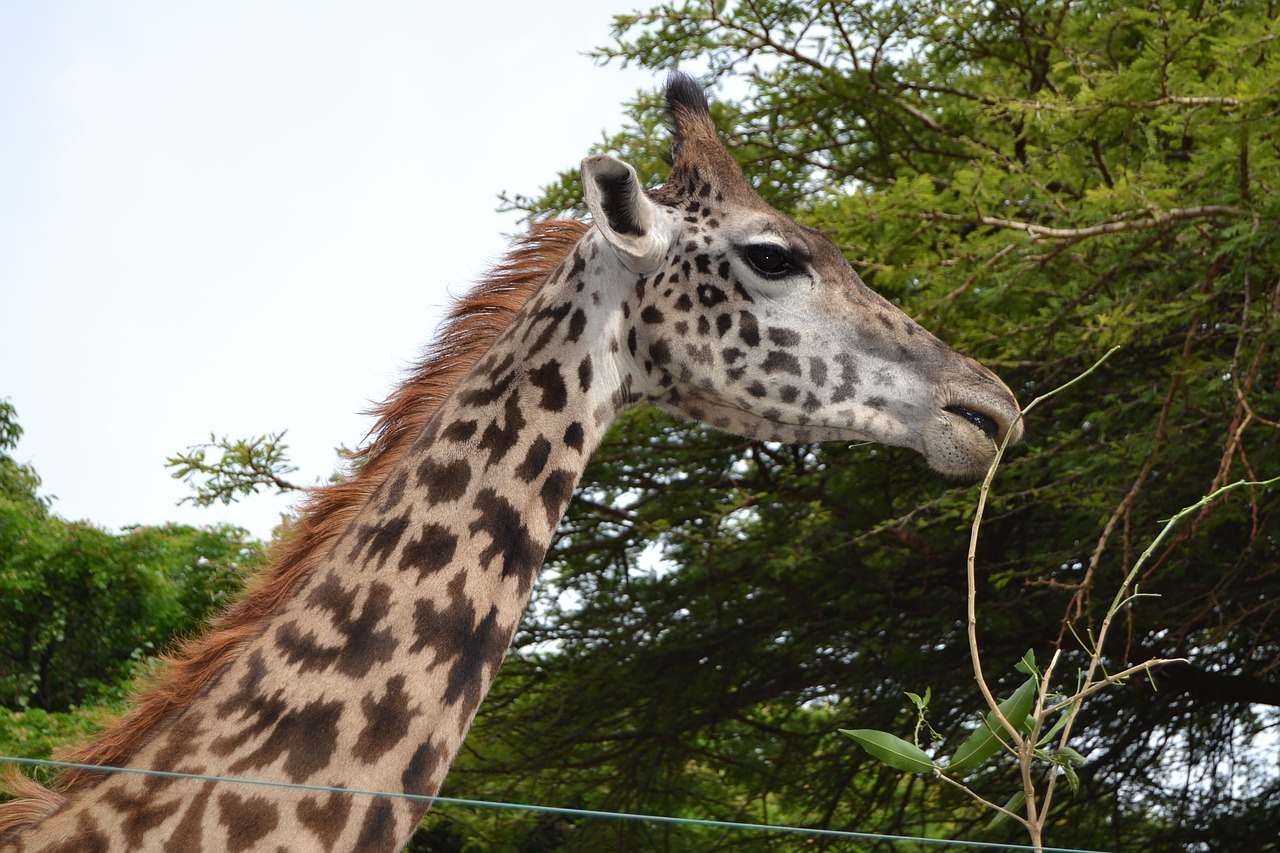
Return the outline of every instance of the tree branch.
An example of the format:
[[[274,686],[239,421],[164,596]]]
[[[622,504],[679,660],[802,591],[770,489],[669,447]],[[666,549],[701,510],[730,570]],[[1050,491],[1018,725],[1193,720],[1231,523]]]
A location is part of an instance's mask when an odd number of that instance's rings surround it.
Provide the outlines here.
[[[1241,211],[1233,207],[1217,205],[1206,205],[1188,208],[1178,208],[1165,211],[1154,211],[1149,218],[1111,222],[1088,227],[1071,229],[1053,228],[1015,220],[1002,219],[983,215],[969,216],[936,211],[919,214],[922,219],[994,227],[1024,231],[1034,239],[1050,239],[1075,240],[1115,233],[1151,229],[1177,221],[1220,216],[1239,216]]]

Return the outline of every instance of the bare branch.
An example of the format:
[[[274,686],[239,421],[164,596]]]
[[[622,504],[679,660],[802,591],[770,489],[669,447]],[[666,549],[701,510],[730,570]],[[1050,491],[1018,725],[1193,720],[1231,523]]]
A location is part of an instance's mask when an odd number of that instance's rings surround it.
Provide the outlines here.
[[[1117,221],[1081,228],[1069,229],[1053,228],[1015,220],[1002,219],[983,215],[969,216],[936,211],[920,214],[921,219],[994,227],[1024,231],[1036,240],[1045,239],[1076,240],[1116,233],[1143,230],[1159,227],[1173,222],[1201,218],[1242,216],[1242,211],[1232,207],[1217,205],[1207,205],[1187,208],[1177,208],[1166,211],[1153,211],[1148,218]]]

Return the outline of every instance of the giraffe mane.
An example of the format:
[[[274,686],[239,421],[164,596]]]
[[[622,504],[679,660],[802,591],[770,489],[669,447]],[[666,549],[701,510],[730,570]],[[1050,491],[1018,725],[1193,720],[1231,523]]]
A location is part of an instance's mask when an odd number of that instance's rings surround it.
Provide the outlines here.
[[[157,725],[188,704],[233,659],[273,613],[277,612],[346,530],[381,481],[409,449],[433,413],[532,295],[573,249],[590,226],[579,221],[555,220],[534,225],[506,256],[464,296],[456,300],[424,356],[386,400],[370,412],[378,418],[361,449],[353,455],[352,476],[343,482],[318,488],[308,495],[287,537],[272,548],[271,559],[235,603],[214,620],[209,630],[182,643],[175,653],[165,656],[160,672],[136,694],[134,709],[99,733],[93,741],[66,754],[66,762],[119,767]],[[22,775],[11,765],[0,779],[0,792],[20,798],[0,804],[0,833],[37,822],[58,806],[69,791],[97,774],[71,767],[57,774],[49,788]]]

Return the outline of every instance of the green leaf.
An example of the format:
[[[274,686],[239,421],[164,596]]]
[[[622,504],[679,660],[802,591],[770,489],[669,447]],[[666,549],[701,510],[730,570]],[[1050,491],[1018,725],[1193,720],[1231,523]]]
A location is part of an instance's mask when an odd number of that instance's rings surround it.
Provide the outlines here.
[[[1080,786],[1080,782],[1078,774],[1075,769],[1071,764],[1062,764],[1061,767],[1071,789],[1073,796],[1078,794]]]
[[[949,769],[968,769],[979,765],[997,752],[1007,737],[1007,733],[993,713],[983,714],[983,724],[960,745],[949,764]],[[1034,706],[1037,683],[1034,679],[1028,679],[1013,694],[998,705],[1002,714],[1015,726],[1023,727],[1027,717]]]
[[[1061,746],[1055,753],[1055,757],[1061,760],[1057,762],[1066,765],[1082,765],[1085,761],[1085,757],[1072,747],[1066,746]]]
[[[886,732],[867,729],[839,729],[841,733],[853,739],[869,753],[890,767],[912,773],[927,773],[935,769],[935,765],[926,753],[914,744]]]
[[[1016,813],[1024,807],[1026,802],[1026,796],[1024,791],[1019,791],[1009,798],[1003,807],[1006,811]],[[1009,816],[1003,812],[998,811],[988,824],[987,828],[989,829],[997,827],[1009,820]]]
[[[1023,673],[1034,679],[1038,679],[1039,672],[1036,666],[1035,658],[1033,649],[1029,649],[1015,666],[1018,671]]]

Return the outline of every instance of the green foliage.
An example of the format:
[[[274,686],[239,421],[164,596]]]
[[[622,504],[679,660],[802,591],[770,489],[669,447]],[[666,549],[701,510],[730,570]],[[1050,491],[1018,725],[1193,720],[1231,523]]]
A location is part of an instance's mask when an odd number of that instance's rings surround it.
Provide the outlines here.
[[[947,765],[950,770],[965,770],[979,766],[997,753],[1008,740],[1008,735],[994,712],[989,712],[982,715],[981,725],[957,748]],[[1006,699],[998,705],[1000,714],[1016,728],[1024,733],[1029,731],[1028,719],[1035,702],[1037,683],[1035,679],[1029,679],[1022,684]]]
[[[0,398],[0,501],[10,501],[28,505],[37,513],[47,510],[48,500],[37,495],[41,480],[31,466],[17,463],[7,452],[15,448],[23,432],[17,421],[16,410],[8,400]]]
[[[5,756],[21,758],[49,759],[61,748],[84,741],[101,728],[110,712],[123,711],[123,703],[115,701],[67,712],[50,712],[40,708],[19,711],[0,707],[0,749]]]
[[[911,773],[930,773],[936,769],[932,759],[920,748],[915,744],[888,733],[870,729],[840,729],[841,734],[848,736],[887,766]]]
[[[687,0],[616,19],[616,43],[596,52],[605,61],[700,69],[734,95],[714,108],[734,152],[764,197],[833,237],[865,280],[952,344],[987,363],[1026,398],[1080,373],[1114,344],[1123,349],[1086,382],[1035,410],[1026,444],[1002,470],[979,548],[984,653],[991,661],[1062,648],[1061,678],[1083,668],[1118,579],[1164,520],[1235,479],[1262,480],[1280,471],[1280,150],[1280,56],[1275,9],[1266,2],[1129,4],[714,2]],[[931,685],[930,724],[947,736],[937,753],[951,756],[973,729],[977,701],[964,639],[964,544],[975,491],[939,482],[905,452],[877,447],[784,447],[717,435],[642,410],[618,424],[583,481],[517,644],[449,782],[451,792],[624,809],[1019,841],[1019,827],[991,822],[958,791],[884,769],[836,729],[906,730],[913,722],[902,693]],[[1077,796],[1057,798],[1045,834],[1054,842],[1121,850],[1190,849],[1280,836],[1277,763],[1264,733],[1278,721],[1280,652],[1280,488],[1250,487],[1207,503],[1153,554],[1138,581],[1158,598],[1122,608],[1102,654],[1108,672],[1151,657],[1189,658],[1143,679],[1092,697],[1071,737],[1081,755],[1043,755],[1080,785]],[[630,107],[634,125],[605,144],[656,177],[666,144],[656,98],[644,94]],[[576,849],[679,849],[696,843],[666,830],[582,824],[567,830]],[[532,219],[576,208],[576,177],[569,172],[540,198],[507,200]],[[529,820],[451,816],[452,825],[515,846],[531,832]],[[992,795],[1020,787],[1004,764],[985,762],[965,782]],[[1010,697],[1027,678],[1012,673],[991,689]],[[769,848],[769,840],[733,838],[734,846]]]
[[[64,711],[76,705],[120,696],[119,683],[130,676],[138,665],[167,647],[175,636],[193,632],[241,586],[246,569],[260,557],[261,547],[242,529],[226,525],[201,529],[179,525],[134,528],[117,535],[80,522],[68,522],[50,513],[47,500],[36,493],[39,481],[34,472],[0,451],[0,607],[0,708]],[[2,436],[16,438],[19,430],[11,407],[1,411]],[[12,449],[13,442],[7,438],[0,450]]]
[[[215,503],[229,504],[244,495],[256,494],[259,489],[275,489],[278,495],[303,488],[284,478],[298,469],[289,463],[283,431],[245,439],[218,438],[211,434],[209,442],[193,446],[167,460],[165,465],[172,469],[171,476],[189,484],[195,493],[181,500],[199,506],[209,506]],[[216,460],[210,460],[209,452],[222,451]]]

